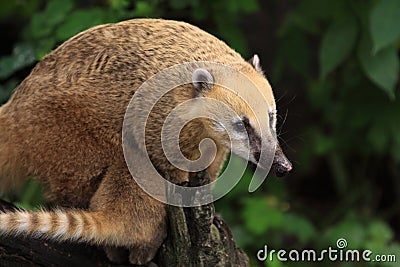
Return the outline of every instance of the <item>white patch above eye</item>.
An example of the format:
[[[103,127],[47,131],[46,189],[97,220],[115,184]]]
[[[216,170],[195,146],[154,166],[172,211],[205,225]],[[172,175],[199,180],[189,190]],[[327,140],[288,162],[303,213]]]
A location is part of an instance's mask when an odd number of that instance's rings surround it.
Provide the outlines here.
[[[268,111],[269,118],[270,122],[269,121],[270,125],[270,126],[275,133],[276,130],[276,125],[277,121],[276,116],[277,118],[277,113],[276,109],[269,108]]]
[[[237,116],[232,119],[232,123],[235,123],[243,121],[241,120],[243,119],[239,116]]]

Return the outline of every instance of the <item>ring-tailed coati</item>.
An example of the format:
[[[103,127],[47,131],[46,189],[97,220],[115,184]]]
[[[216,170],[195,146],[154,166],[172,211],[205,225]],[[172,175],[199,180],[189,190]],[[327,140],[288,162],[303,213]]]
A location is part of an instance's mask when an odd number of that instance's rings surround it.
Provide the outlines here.
[[[223,42],[198,28],[185,23],[158,19],[136,19],[114,24],[101,25],[85,31],[73,37],[46,56],[35,67],[30,74],[18,87],[9,101],[0,108],[0,189],[5,193],[21,184],[28,177],[36,177],[47,185],[49,199],[59,204],[60,208],[53,210],[0,212],[0,233],[4,235],[11,234],[29,235],[56,240],[69,240],[92,243],[104,246],[108,257],[115,261],[119,261],[117,248],[122,247],[130,249],[130,263],[140,264],[150,261],[166,236],[166,206],[144,193],[132,178],[124,160],[121,132],[125,111],[131,98],[139,86],[157,72],[180,63],[204,61],[220,63],[236,69],[247,76],[265,94],[268,104],[270,131],[275,132],[276,110],[271,87],[262,73],[258,57],[254,57],[248,62]],[[259,139],[259,131],[253,124],[253,116],[234,94],[217,86],[205,86],[200,83],[193,83],[178,92],[167,105],[176,105],[199,94],[227,103],[240,115],[254,143]],[[214,180],[220,171],[228,150],[220,139],[226,138],[214,124],[205,122],[191,125],[190,132],[181,132],[184,153],[189,159],[196,150],[200,139],[209,136],[215,141],[218,151],[215,160],[207,169]],[[277,146],[273,167],[279,176],[289,172],[292,166]],[[163,122],[157,120],[157,113],[161,118],[170,107],[161,107],[154,110],[155,114],[151,123],[158,130]],[[150,149],[160,171],[167,165],[161,154]],[[207,77],[214,74],[201,69],[193,74]],[[159,145],[159,136],[146,136]],[[255,162],[261,151],[251,151]]]

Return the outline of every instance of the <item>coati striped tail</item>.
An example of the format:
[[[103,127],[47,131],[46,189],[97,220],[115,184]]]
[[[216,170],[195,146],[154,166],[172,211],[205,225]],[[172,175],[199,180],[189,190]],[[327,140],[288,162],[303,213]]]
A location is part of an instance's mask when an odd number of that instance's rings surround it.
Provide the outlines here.
[[[10,212],[0,212],[0,235],[28,236],[48,239],[56,241],[64,241],[68,240],[86,242],[96,244],[107,244],[114,245],[118,243],[113,234],[108,231],[103,230],[109,228],[102,224],[104,220],[103,215],[98,212],[92,212],[81,210],[61,210],[47,211],[43,210],[34,212],[30,211],[19,210]]]

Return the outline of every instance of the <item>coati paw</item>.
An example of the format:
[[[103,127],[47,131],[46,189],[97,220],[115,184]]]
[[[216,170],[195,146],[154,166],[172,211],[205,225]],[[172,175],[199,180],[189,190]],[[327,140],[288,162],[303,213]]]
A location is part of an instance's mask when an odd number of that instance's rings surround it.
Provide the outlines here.
[[[104,246],[104,250],[108,259],[113,262],[116,263],[121,264],[128,261],[129,253],[128,249],[119,247],[106,246],[105,248]]]
[[[139,248],[135,247],[137,248],[131,248],[129,251],[129,260],[131,264],[144,265],[150,262],[155,256],[157,252],[158,248],[154,249],[155,248]]]

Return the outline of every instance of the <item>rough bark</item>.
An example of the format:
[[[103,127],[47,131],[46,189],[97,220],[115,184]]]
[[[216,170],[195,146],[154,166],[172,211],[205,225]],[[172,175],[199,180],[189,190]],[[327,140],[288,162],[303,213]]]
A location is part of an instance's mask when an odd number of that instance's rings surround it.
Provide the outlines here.
[[[214,205],[212,204],[189,208],[169,206],[169,233],[168,238],[161,247],[158,255],[155,260],[160,266],[187,266],[200,267],[207,266],[249,266],[248,257],[241,249],[237,248],[228,225],[219,217],[215,215]],[[189,186],[198,186],[206,184],[210,181],[206,172],[199,172],[191,175],[189,183]],[[174,195],[168,197],[180,197],[178,193]],[[212,193],[209,193],[210,198]]]
[[[168,237],[161,247],[156,257],[148,266],[191,266],[195,267],[206,266],[249,266],[247,255],[240,249],[236,248],[230,229],[215,213],[213,203],[199,207],[185,208],[170,206],[168,211],[169,227]],[[29,238],[0,237],[0,266],[41,266],[45,267],[66,266],[83,266],[87,267],[98,266],[133,266],[128,264],[124,265],[119,265],[109,262],[102,250],[94,246],[66,242],[58,243]],[[208,182],[208,177],[204,171],[192,175],[188,186],[202,185]],[[13,205],[0,199],[0,210],[7,210],[16,209]],[[180,197],[176,193],[172,197]]]

